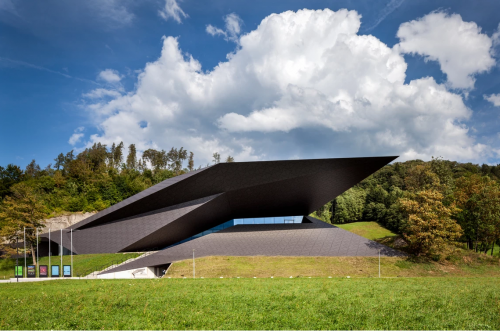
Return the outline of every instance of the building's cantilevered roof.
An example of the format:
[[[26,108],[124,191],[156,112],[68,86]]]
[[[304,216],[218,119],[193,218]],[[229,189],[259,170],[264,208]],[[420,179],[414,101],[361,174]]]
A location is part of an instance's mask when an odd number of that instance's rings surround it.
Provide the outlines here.
[[[349,158],[223,163],[166,180],[142,192],[96,214],[66,229],[73,229],[73,245],[79,254],[94,253],[104,253],[161,249],[235,218],[272,217],[294,215],[308,215],[385,165],[392,161],[397,157],[369,157],[365,158]]]

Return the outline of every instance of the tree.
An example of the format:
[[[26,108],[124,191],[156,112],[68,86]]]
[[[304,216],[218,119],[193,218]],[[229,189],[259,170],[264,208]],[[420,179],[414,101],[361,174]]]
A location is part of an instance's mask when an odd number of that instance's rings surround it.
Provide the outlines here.
[[[456,241],[462,234],[462,228],[450,217],[459,210],[453,205],[447,207],[442,204],[443,195],[436,190],[431,189],[427,189],[409,195],[409,197],[400,199],[402,209],[407,213],[408,217],[407,223],[404,230],[403,235],[408,244],[410,249],[418,256],[440,257],[445,256],[448,252],[448,245]]]
[[[220,163],[220,157],[221,157],[219,153],[215,152],[214,154],[213,152],[213,160],[214,164],[216,164]]]
[[[189,171],[193,171],[194,169],[194,153],[192,152],[191,151],[189,156],[188,163],[188,169]]]
[[[343,223],[359,221],[362,219],[366,195],[365,190],[358,188],[351,188],[339,196],[334,200],[333,206],[334,212],[333,223]]]
[[[0,167],[0,199],[9,194],[10,192],[10,187],[16,183],[22,180],[23,172],[20,167],[13,164],[9,164],[6,168]]]
[[[182,148],[184,147],[181,147],[178,151],[177,149],[172,147],[170,151],[167,154],[167,158],[169,162],[170,160],[170,168],[176,175],[180,174],[180,172],[182,168],[183,161],[187,158],[187,151]]]
[[[234,158],[233,157],[229,155],[226,160],[227,163],[231,163],[234,162]]]
[[[36,162],[34,159],[27,165],[25,172],[25,175],[31,178],[35,178],[40,171],[41,171],[40,167]]]
[[[119,169],[122,163],[123,159],[123,150],[124,146],[123,142],[120,142],[115,148],[113,155],[113,163],[115,168]]]
[[[464,230],[464,236],[469,249],[480,250],[480,245],[486,251],[499,237],[498,233],[500,230],[499,218],[500,200],[500,191],[499,184],[491,179],[487,176],[482,177],[478,174],[467,175],[456,180],[456,185],[454,195],[457,205],[462,211],[455,216],[457,220]]]
[[[6,241],[10,242],[11,244],[16,242],[16,237],[23,232],[23,228],[26,228],[26,240],[30,247],[33,257],[33,264],[36,264],[34,249],[33,248],[36,243],[36,229],[41,229],[44,225],[44,219],[47,215],[45,207],[42,202],[41,196],[36,190],[24,183],[19,183],[11,187],[12,196],[7,196],[3,202],[3,207],[0,213],[0,219],[3,223],[3,227],[0,231],[0,236],[4,237]]]
[[[129,147],[129,152],[127,156],[126,165],[128,169],[135,170],[137,169],[137,155],[135,144],[130,144]]]
[[[157,172],[162,169],[166,168],[168,164],[168,158],[166,153],[164,150],[158,151],[153,149],[149,149],[143,152],[143,166],[145,166],[145,161],[149,161],[153,169],[153,172]]]
[[[58,157],[54,159],[55,163],[54,168],[55,166],[56,170],[60,170],[60,168],[64,166],[65,160],[64,154],[62,153],[61,153],[57,156]]]
[[[429,164],[423,164],[421,165],[417,165],[412,167],[407,171],[406,176],[404,181],[406,190],[413,192],[417,192],[422,190],[433,189],[441,191],[442,189],[440,181],[439,176],[433,172]]]

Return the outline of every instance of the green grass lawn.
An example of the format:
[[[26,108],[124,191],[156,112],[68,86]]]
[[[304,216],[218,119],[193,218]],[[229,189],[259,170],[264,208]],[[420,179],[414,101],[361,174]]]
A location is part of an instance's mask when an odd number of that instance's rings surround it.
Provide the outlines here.
[[[352,222],[354,223],[338,224],[333,224],[336,226],[343,229],[354,233],[358,235],[366,238],[372,240],[381,238],[389,236],[396,236],[396,234],[378,224],[377,222]]]
[[[119,253],[115,254],[99,254],[77,255],[73,255],[74,276],[84,276],[96,270],[102,270],[107,267],[114,264],[120,263],[131,258],[138,257],[140,253]],[[16,259],[0,259],[0,279],[9,278],[14,277],[14,267],[16,264]],[[52,256],[51,261],[51,265],[60,265],[60,256]],[[63,265],[71,265],[71,256],[63,256]],[[39,262],[40,265],[49,265],[49,257],[42,257]],[[27,263],[28,265],[33,263],[32,258],[27,258]],[[24,266],[24,258],[19,260],[19,265]]]
[[[17,284],[0,284],[0,329],[500,329],[500,282],[498,278],[448,278],[374,279],[283,278],[279,279],[194,279],[116,280],[70,280]]]

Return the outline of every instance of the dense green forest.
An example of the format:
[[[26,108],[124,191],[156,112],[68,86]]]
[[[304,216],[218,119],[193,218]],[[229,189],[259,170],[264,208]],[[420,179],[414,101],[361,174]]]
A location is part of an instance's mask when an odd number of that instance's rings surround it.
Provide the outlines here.
[[[405,239],[412,251],[418,255],[444,255],[451,243],[462,242],[470,249],[486,252],[499,242],[500,234],[500,166],[479,165],[444,160],[438,158],[428,162],[418,160],[394,163],[386,166],[313,213],[317,217],[332,224],[362,221],[374,221],[395,232]],[[73,151],[59,154],[52,164],[42,169],[34,159],[24,170],[12,164],[0,168],[0,235],[9,241],[13,240],[13,234],[24,226],[41,227],[40,219],[70,212],[100,211],[166,179],[194,170],[194,154],[183,149],[173,148],[169,151],[148,149],[138,158],[135,145],[131,144],[126,152],[123,143],[109,147],[97,143],[75,156]],[[219,153],[213,153],[213,163],[221,162]],[[230,156],[224,161],[233,162],[234,158]]]
[[[394,163],[386,166],[313,213],[316,217],[333,224],[361,221],[374,221],[395,232],[404,236],[411,241],[410,236],[419,233],[422,237],[415,240],[436,242],[436,233],[440,231],[449,235],[454,233],[457,240],[465,243],[469,249],[485,252],[499,242],[500,234],[500,165],[492,166],[486,164],[478,165],[434,158],[428,162],[417,160]],[[461,229],[453,229],[448,221],[458,224]],[[434,226],[431,221],[437,221]]]
[[[65,154],[61,153],[55,158],[53,163],[42,169],[34,159],[23,171],[19,166],[12,164],[0,168],[0,203],[8,196],[13,194],[12,187],[18,184],[22,183],[33,189],[43,204],[48,215],[55,215],[67,212],[80,212],[99,211],[112,205],[166,179],[194,170],[194,154],[183,149],[173,148],[169,151],[149,149],[143,152],[141,159],[137,157],[137,152],[134,144],[130,145],[126,157],[123,143],[109,147],[98,143],[75,156],[73,150]],[[214,163],[221,162],[219,153],[214,153]],[[233,162],[233,158],[229,156],[225,162]]]

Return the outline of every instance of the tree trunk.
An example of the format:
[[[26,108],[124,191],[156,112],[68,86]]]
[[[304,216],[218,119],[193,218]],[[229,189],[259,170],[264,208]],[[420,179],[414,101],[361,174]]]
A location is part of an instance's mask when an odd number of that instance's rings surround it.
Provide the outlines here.
[[[492,257],[493,255],[495,244],[495,239],[492,243],[491,254]]]
[[[36,265],[36,255],[33,245],[33,243],[30,243],[32,256],[33,261],[33,265]]]

